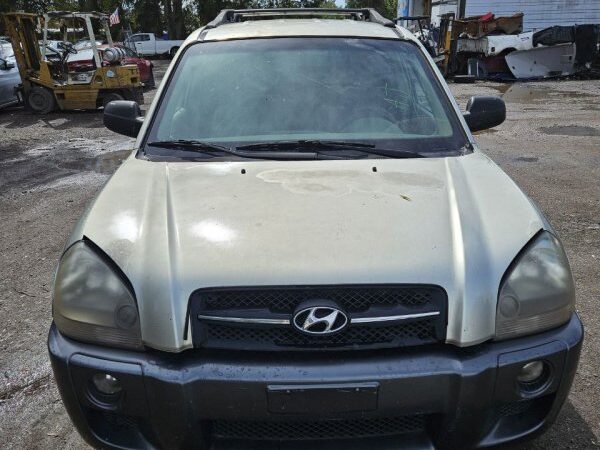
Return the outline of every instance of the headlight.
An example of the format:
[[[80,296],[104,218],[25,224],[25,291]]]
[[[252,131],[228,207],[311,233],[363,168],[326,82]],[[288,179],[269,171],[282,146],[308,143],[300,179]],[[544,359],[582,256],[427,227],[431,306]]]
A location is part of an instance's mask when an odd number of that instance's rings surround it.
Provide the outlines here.
[[[124,276],[107,257],[94,250],[93,246],[82,240],[68,248],[60,261],[55,280],[53,304],[53,317],[56,325],[63,334],[77,340],[106,345],[141,349],[142,345],[138,312],[133,293],[128,285]]]
[[[559,241],[551,233],[544,231],[537,236],[522,252],[507,271],[499,292],[496,322],[496,339],[504,339],[538,332],[558,326],[568,321],[574,310],[574,284],[567,257]]]

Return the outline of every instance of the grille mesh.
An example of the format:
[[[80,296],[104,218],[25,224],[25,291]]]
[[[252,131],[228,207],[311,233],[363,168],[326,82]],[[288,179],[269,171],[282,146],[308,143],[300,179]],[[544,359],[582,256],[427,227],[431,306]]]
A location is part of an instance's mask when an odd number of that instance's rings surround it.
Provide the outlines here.
[[[533,406],[533,400],[525,400],[521,401],[513,402],[500,405],[498,408],[498,416],[503,417],[514,416],[526,412],[529,408]]]
[[[403,417],[363,419],[329,420],[307,422],[297,421],[234,421],[218,420],[213,422],[213,435],[218,438],[225,439],[264,440],[310,440],[355,438],[389,436],[422,431],[424,427],[424,416],[405,416]]]
[[[109,425],[114,428],[124,429],[135,428],[138,424],[138,419],[132,416],[110,412],[105,411],[103,414],[104,418]]]
[[[381,327],[359,326],[353,326],[342,332],[330,335],[315,337],[301,334],[293,329],[280,327],[262,328],[239,327],[220,324],[208,324],[207,329],[209,340],[217,340],[223,343],[232,342],[242,342],[249,346],[256,344],[268,344],[273,343],[279,346],[329,346],[368,345],[390,343],[400,340],[406,345],[416,344],[428,342],[434,342],[436,339],[434,321],[430,319],[416,322]]]
[[[348,349],[352,350],[412,346],[444,341],[446,328],[447,295],[441,287],[429,285],[344,285],[243,287],[199,289],[192,294],[190,301],[191,326],[193,342],[196,347],[242,350],[259,350],[264,351],[316,349]],[[323,304],[332,305],[341,309],[350,319],[351,324],[339,333],[318,335],[312,335],[298,331],[292,324],[296,312],[308,305],[313,306]],[[288,320],[289,325],[217,321],[197,316],[212,316]],[[352,323],[353,318],[376,318],[384,316],[399,316],[433,312],[440,314],[391,322],[362,322]]]
[[[372,306],[392,306],[401,305],[408,308],[421,308],[431,303],[433,294],[430,289],[409,287],[400,288],[396,287],[360,287],[332,286],[334,287],[269,289],[235,290],[218,290],[207,292],[202,295],[205,302],[205,308],[209,310],[248,309],[260,309],[265,308],[277,313],[292,313],[299,304],[305,301],[317,299],[327,299],[335,302],[348,312],[363,312]]]

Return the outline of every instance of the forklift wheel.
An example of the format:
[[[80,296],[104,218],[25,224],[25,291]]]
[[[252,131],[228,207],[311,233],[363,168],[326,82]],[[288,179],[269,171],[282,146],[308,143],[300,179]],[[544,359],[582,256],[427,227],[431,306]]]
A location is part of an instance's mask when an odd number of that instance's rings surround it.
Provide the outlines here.
[[[37,114],[47,114],[51,112],[55,109],[56,104],[55,100],[54,95],[49,89],[39,86],[32,88],[28,94],[26,98],[26,103],[29,109],[33,112]]]
[[[103,106],[106,107],[106,105],[112,101],[120,100],[124,100],[124,96],[118,93],[112,92],[103,96]]]

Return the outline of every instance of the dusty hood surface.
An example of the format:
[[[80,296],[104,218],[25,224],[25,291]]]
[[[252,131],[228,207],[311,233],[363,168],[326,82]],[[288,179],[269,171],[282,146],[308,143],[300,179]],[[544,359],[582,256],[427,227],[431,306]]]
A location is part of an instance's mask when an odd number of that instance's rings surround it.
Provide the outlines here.
[[[175,351],[192,345],[182,338],[189,294],[197,288],[224,286],[378,283],[423,283],[441,285],[449,295],[447,341],[464,345],[480,342],[493,335],[496,301],[500,279],[516,254],[543,225],[541,217],[514,183],[488,158],[478,152],[466,156],[443,158],[330,161],[244,161],[225,163],[162,163],[129,158],[106,185],[74,233],[73,240],[86,236],[108,253],[131,280],[138,300],[144,342],[151,347]]]

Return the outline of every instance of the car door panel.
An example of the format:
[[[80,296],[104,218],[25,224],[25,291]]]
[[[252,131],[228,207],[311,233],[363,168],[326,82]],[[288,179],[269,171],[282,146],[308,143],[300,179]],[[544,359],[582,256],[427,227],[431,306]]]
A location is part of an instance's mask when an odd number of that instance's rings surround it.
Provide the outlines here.
[[[8,106],[10,104],[15,103],[19,100],[15,93],[15,87],[21,82],[19,73],[17,67],[5,70],[0,70],[0,107]]]

